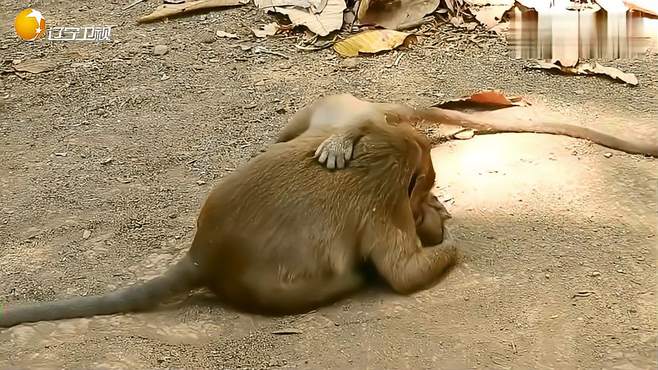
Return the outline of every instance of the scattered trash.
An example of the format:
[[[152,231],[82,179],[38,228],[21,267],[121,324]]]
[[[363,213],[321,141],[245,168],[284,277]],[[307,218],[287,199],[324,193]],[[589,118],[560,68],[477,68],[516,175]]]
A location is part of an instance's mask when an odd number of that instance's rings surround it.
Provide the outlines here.
[[[357,14],[357,18],[361,25],[367,24],[378,25],[388,29],[398,29],[411,28],[407,25],[412,25],[422,20],[426,15],[436,11],[441,0],[410,0],[398,2],[392,2],[388,0],[361,0]]]
[[[301,330],[292,328],[286,328],[278,330],[272,332],[272,334],[277,335],[288,335],[301,334],[303,333]]]
[[[12,66],[14,71],[19,72],[27,72],[35,74],[40,73],[47,72],[55,70],[58,66],[58,62],[48,59],[35,59],[31,60],[19,61]]]
[[[203,180],[197,180],[196,183],[197,185],[202,186],[200,185],[204,185],[207,183]]]
[[[604,155],[605,158],[610,158],[612,157],[612,153],[608,152],[607,151]]]
[[[57,156],[61,157],[65,157],[67,156],[67,152],[55,152],[54,155]]]
[[[84,230],[83,232],[83,236],[82,236],[84,240],[87,240],[91,235],[91,231],[89,230]]]
[[[634,74],[623,72],[616,68],[612,67],[607,67],[594,62],[590,63],[579,63],[572,67],[567,67],[552,63],[538,61],[536,65],[529,67],[531,68],[552,70],[554,69],[566,74],[577,75],[604,75],[616,80],[620,80],[626,83],[634,86],[638,84],[638,80]]]
[[[344,57],[354,57],[359,55],[359,53],[376,53],[381,51],[394,49],[402,45],[407,46],[417,41],[416,36],[412,34],[393,30],[383,29],[364,31],[339,42],[334,45],[334,50]]]
[[[113,160],[113,157],[112,159],[111,157],[101,161],[100,164],[102,165],[106,165],[110,164]]]
[[[253,30],[252,31],[256,37],[263,38],[274,35],[278,32],[280,27],[277,23],[273,22],[260,27],[251,29]]]
[[[223,31],[220,30],[216,31],[216,36],[220,38],[226,38],[237,39],[240,37],[236,34],[230,33]]]
[[[600,272],[596,271],[595,271],[591,273],[592,278],[593,277],[597,277],[601,275]]]
[[[249,0],[198,0],[196,1],[186,2],[178,4],[164,4],[159,6],[151,13],[138,19],[138,22],[148,22],[176,15],[198,10],[211,8],[237,6],[249,3]]]
[[[153,49],[153,54],[157,56],[159,56],[167,54],[169,50],[169,47],[165,45],[156,45]]]

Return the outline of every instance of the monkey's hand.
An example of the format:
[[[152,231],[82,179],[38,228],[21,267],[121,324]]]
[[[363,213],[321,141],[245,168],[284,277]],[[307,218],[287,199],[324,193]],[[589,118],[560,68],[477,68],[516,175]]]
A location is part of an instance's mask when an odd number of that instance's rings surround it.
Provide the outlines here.
[[[317,149],[315,153],[315,158],[318,158],[319,163],[326,163],[326,167],[329,169],[334,169],[336,168],[341,169],[345,167],[347,161],[352,159],[354,140],[353,136],[345,133],[341,133],[337,134],[333,134],[322,142]]]
[[[454,237],[454,233],[452,229],[451,221],[446,220],[443,226],[443,241],[438,245],[445,251],[446,255],[450,257],[452,264],[455,265],[459,264],[463,258],[463,256],[460,252],[457,247],[457,241]]]

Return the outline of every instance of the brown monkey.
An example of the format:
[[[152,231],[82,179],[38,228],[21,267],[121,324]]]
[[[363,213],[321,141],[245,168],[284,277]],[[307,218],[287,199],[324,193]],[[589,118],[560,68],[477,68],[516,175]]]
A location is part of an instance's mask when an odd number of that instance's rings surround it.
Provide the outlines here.
[[[517,122],[501,120],[496,122],[486,122],[478,120],[478,113],[466,114],[456,111],[430,107],[418,109],[402,104],[369,102],[357,98],[350,94],[337,94],[323,97],[306,106],[292,116],[277,141],[286,141],[306,132],[314,132],[319,129],[329,129],[334,133],[317,148],[316,156],[321,163],[325,163],[328,168],[343,168],[352,157],[352,146],[363,134],[363,128],[367,126],[389,124],[396,125],[402,123],[414,124],[423,121],[431,123],[459,122],[460,126],[475,130],[477,134],[486,134],[508,132],[527,132],[564,135],[589,140],[600,145],[634,154],[642,154],[658,157],[658,143],[624,139],[581,126],[556,122]]]
[[[227,177],[211,191],[199,214],[196,233],[191,248],[185,257],[160,277],[103,295],[73,298],[54,302],[32,304],[3,310],[0,316],[0,328],[27,322],[61,319],[144,310],[155,306],[164,300],[198,287],[208,287],[226,303],[248,311],[276,314],[303,312],[333,301],[359,288],[364,280],[360,268],[365,264],[372,266],[396,292],[406,294],[431,286],[456,262],[457,252],[454,241],[440,224],[438,234],[429,223],[443,223],[439,211],[432,211],[429,218],[417,217],[428,206],[427,199],[434,182],[429,142],[409,126],[372,126],[364,129],[365,134],[354,147],[357,156],[346,170],[331,172],[314,159],[314,151],[327,137],[327,133],[315,135],[307,134],[289,142],[276,144]],[[421,244],[441,244],[424,248],[419,245],[419,236]]]

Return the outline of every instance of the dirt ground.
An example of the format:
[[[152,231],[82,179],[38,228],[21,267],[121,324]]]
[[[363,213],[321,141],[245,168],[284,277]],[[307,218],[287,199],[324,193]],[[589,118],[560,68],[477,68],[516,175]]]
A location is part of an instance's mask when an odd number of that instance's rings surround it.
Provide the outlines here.
[[[486,88],[497,88],[517,94],[586,125],[615,133],[653,137],[658,136],[658,56],[610,63],[639,76],[640,86],[633,88],[601,78],[567,77],[523,69],[525,61],[512,59],[502,41],[478,31],[468,34],[444,25],[391,66],[399,54],[394,52],[359,59],[356,65],[346,64],[330,50],[307,52],[295,49],[295,37],[255,41],[248,27],[270,19],[249,6],[145,25],[133,21],[158,3],[152,0],[121,12],[127,1],[32,1],[52,25],[114,24],[113,44],[19,42],[12,31],[13,18],[28,2],[2,0],[0,57],[6,69],[13,59],[55,58],[63,64],[53,72],[24,76],[0,74],[0,301],[3,305],[99,293],[157,275],[187,250],[193,237],[198,209],[213,184],[269,144],[292,113],[321,94],[350,92],[362,98],[426,105]],[[656,369],[656,244],[658,163],[655,159],[622,153],[570,138],[530,134],[502,134],[443,144],[436,148],[437,191],[453,215],[466,261],[436,287],[406,298],[375,286],[353,297],[304,315],[270,318],[231,311],[202,293],[178,308],[158,312],[36,323],[0,330],[0,368],[299,368],[418,369],[423,368]],[[207,33],[218,30],[238,33],[240,40],[220,39],[207,44]],[[257,54],[233,46],[255,44],[286,55]],[[162,43],[171,49],[164,56],[153,55],[153,46]],[[300,331],[292,336],[272,334],[283,327]]]

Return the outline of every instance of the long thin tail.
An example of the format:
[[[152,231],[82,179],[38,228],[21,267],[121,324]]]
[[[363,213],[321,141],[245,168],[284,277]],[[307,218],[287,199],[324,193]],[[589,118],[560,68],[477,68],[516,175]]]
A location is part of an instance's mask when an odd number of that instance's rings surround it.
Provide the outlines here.
[[[535,122],[527,118],[520,119],[511,115],[509,117],[492,120],[490,115],[486,120],[480,118],[478,112],[467,114],[457,111],[433,107],[418,110],[419,117],[428,122],[457,125],[475,130],[480,133],[524,132],[563,135],[588,140],[603,146],[633,154],[643,154],[658,157],[658,141],[651,142],[631,139],[623,139],[588,128],[572,124],[556,122]]]
[[[146,310],[155,306],[164,300],[189,291],[201,284],[200,271],[188,254],[178,262],[163,275],[143,283],[139,283],[132,286],[120,289],[110,293],[96,296],[80,297],[50,302],[21,305],[14,308],[3,310],[0,306],[0,327],[10,327],[21,323],[95,316]]]

